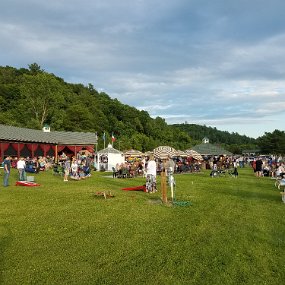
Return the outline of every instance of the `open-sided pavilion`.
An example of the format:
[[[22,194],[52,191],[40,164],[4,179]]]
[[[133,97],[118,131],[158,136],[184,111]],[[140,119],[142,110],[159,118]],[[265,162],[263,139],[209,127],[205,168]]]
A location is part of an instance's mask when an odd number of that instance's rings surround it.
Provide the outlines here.
[[[94,152],[94,146],[97,142],[97,137],[96,133],[86,132],[75,132],[53,131],[49,131],[45,132],[41,130],[30,129],[4,125],[0,123],[0,156],[2,161],[5,156],[19,157],[54,156],[57,160],[57,157],[60,152],[64,152],[68,154],[75,155],[84,148],[92,153]]]

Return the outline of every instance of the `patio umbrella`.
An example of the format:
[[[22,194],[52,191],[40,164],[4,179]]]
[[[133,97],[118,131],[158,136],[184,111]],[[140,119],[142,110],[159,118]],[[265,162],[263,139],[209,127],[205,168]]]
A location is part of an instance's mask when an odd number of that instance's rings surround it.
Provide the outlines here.
[[[144,153],[145,156],[149,156],[153,154],[153,151],[148,151]]]
[[[127,156],[135,157],[139,157],[143,156],[143,153],[142,152],[138,150],[131,149],[129,150],[124,153],[126,157]]]
[[[167,159],[168,157],[172,157],[176,156],[177,152],[174,148],[167,146],[160,146],[156,148],[153,151],[154,156],[157,158],[163,159]]]
[[[203,160],[203,157],[196,151],[189,149],[191,150],[186,150],[185,152],[187,155],[192,157],[197,160]]]
[[[188,156],[186,152],[179,150],[178,151],[177,149],[176,154],[175,156],[180,157],[187,157]]]

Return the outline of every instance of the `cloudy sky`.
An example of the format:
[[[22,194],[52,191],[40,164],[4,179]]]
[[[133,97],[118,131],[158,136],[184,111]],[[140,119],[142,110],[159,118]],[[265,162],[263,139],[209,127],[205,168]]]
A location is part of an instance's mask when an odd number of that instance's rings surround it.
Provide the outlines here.
[[[168,123],[192,123],[215,127],[219,129],[255,137],[261,136],[266,132],[285,129],[285,0],[112,0],[0,0],[0,66],[26,67],[35,61],[41,68],[62,78],[67,82],[74,83],[92,84],[99,91],[104,91],[112,98],[116,98],[123,103],[148,111],[152,117],[161,116]]]

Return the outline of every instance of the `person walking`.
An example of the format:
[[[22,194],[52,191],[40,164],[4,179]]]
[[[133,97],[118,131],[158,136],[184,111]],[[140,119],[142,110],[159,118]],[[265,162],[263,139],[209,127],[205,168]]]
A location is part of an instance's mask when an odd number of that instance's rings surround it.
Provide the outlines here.
[[[4,173],[3,186],[5,187],[9,186],[9,180],[11,165],[11,158],[12,157],[8,156],[4,159],[3,166],[4,164]]]

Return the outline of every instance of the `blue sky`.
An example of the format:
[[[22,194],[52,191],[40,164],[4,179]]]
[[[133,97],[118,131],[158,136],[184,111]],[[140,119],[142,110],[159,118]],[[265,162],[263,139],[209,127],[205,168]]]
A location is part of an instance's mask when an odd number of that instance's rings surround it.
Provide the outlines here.
[[[92,84],[99,91],[104,91],[112,98],[116,98],[123,103],[148,111],[152,117],[161,116],[168,123],[192,123],[215,127],[219,129],[255,137],[261,136],[266,132],[285,129],[285,16],[285,1],[281,0],[195,0],[88,0],[2,0],[0,4],[0,66],[26,67],[30,64],[36,62],[46,71],[52,73],[71,83]]]

